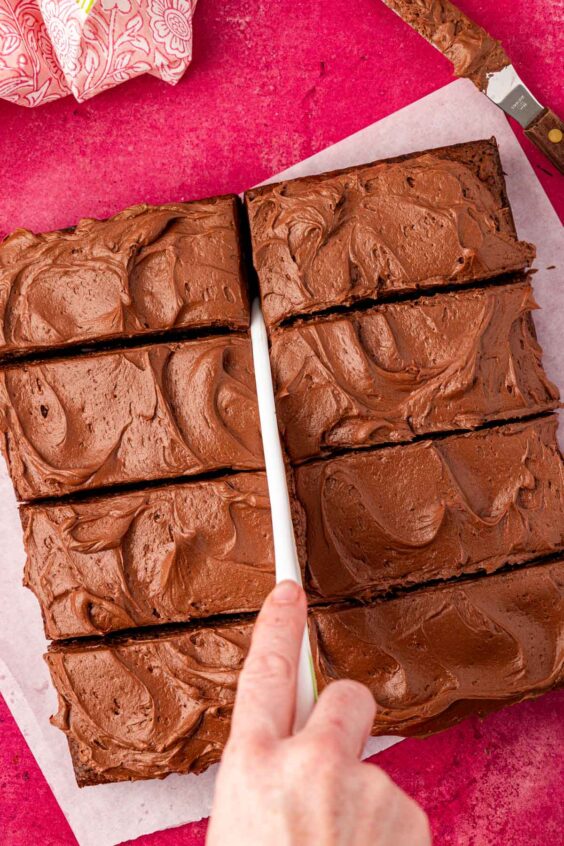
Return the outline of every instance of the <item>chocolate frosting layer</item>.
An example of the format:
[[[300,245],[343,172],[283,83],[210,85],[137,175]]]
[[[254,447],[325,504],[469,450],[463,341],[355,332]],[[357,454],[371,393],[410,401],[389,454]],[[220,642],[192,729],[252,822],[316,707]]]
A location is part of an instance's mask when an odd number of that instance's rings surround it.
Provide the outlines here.
[[[315,669],[321,688],[334,679],[349,677],[369,685],[378,703],[373,734],[421,735],[440,730],[470,714],[483,714],[507,704],[539,694],[564,682],[564,561],[484,578],[424,589],[366,607],[314,610],[310,621]],[[59,699],[58,713],[52,720],[67,736],[79,785],[160,777],[173,772],[200,772],[219,759],[227,739],[237,679],[249,647],[252,622],[87,645],[58,646],[46,656]]]
[[[367,311],[336,318],[312,321],[274,332],[271,341],[271,359],[275,381],[278,416],[288,454],[295,462],[317,456],[335,448],[356,447],[383,442],[408,441],[417,435],[479,426],[487,421],[512,418],[553,408],[558,404],[558,390],[547,378],[541,366],[541,351],[535,337],[531,312],[536,306],[529,283],[525,283],[425,297],[415,301],[383,305]]]
[[[0,428],[4,434],[0,443],[6,456],[17,495],[21,500],[65,494],[102,486],[208,472],[224,468],[255,469],[263,466],[250,341],[240,337],[218,337],[200,341],[151,345],[128,351],[81,356],[7,368],[0,372]]]
[[[554,563],[481,579],[421,590],[363,608],[314,611],[312,627],[314,660],[320,686],[334,679],[350,677],[368,685],[378,705],[372,734],[423,735],[443,729],[471,714],[482,715],[516,701],[535,696],[564,682],[564,560]]]
[[[300,466],[295,472],[297,497],[305,513],[307,548],[305,583],[312,599],[326,601],[354,597],[368,598],[397,586],[413,585],[479,571],[491,572],[506,564],[523,562],[564,548],[564,467],[556,440],[557,418],[551,417],[476,432],[354,454]]]
[[[257,611],[275,582],[270,509],[265,474],[247,473],[215,481],[177,485],[67,504],[26,506],[20,508],[27,554],[24,583],[34,591],[41,605],[47,637],[56,639],[98,634],[136,626],[176,622],[228,613]]]
[[[163,777],[170,773],[200,772],[219,759],[227,740],[238,675],[249,646],[252,624],[245,623],[193,630],[146,639],[127,640],[115,645],[62,647],[47,654],[46,658],[59,699],[58,713],[51,721],[68,736],[79,786],[104,782]]]
[[[429,151],[327,174],[278,183],[247,192],[246,200],[250,221],[254,263],[257,270],[265,320],[272,326],[292,316],[423,288],[485,279],[528,266],[535,255],[532,245],[516,240],[511,214],[506,205],[503,177],[494,140]]]
[[[502,69],[511,63],[499,41],[495,40],[483,29],[471,20],[459,9],[447,0],[385,0],[386,5],[395,11],[420,34],[428,40],[453,63],[455,76],[470,78],[482,91],[486,89],[489,74]]]
[[[85,219],[74,229],[36,235],[26,230],[17,230],[0,245],[0,354],[30,351],[93,340],[142,335],[146,333],[173,329],[218,326],[246,328],[249,321],[248,297],[241,266],[237,197],[227,196],[192,203],[157,206],[137,205],[105,221]]]

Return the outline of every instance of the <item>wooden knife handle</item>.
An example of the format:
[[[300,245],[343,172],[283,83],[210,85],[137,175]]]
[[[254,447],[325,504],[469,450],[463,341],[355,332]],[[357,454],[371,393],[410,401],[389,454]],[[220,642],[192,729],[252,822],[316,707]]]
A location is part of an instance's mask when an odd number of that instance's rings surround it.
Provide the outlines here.
[[[555,113],[548,109],[544,109],[530,125],[525,131],[526,136],[535,144],[561,173],[564,173],[564,124]]]

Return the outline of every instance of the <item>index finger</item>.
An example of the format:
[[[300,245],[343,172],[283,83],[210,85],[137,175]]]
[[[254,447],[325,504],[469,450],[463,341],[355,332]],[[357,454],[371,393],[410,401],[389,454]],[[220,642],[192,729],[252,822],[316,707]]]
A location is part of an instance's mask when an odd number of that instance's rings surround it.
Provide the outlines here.
[[[288,736],[291,731],[295,708],[297,671],[301,641],[307,614],[304,590],[294,582],[285,581],[279,583],[267,598],[259,614],[254,628],[250,650],[240,675],[232,721],[231,738],[255,736],[272,739]]]

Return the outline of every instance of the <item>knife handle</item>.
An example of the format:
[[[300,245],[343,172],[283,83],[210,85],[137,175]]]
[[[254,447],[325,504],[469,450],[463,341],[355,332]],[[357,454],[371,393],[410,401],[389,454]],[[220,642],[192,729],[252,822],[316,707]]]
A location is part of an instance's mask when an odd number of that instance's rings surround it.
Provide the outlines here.
[[[564,173],[564,123],[560,120],[556,114],[549,109],[544,109],[525,130],[525,134],[541,151],[561,173]]]

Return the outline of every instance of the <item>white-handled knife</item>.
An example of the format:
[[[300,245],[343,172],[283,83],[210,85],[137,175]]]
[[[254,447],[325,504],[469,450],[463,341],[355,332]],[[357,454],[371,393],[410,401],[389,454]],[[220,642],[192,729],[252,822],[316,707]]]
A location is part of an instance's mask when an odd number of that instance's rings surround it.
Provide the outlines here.
[[[564,172],[564,124],[555,113],[541,105],[520,78],[500,43],[493,38],[448,0],[383,0],[385,4],[449,59],[453,63],[456,76],[468,77],[490,99],[523,127],[527,136],[543,153],[560,172]]]
[[[251,322],[251,337],[259,413],[271,510],[274,546],[276,581],[289,580],[302,584],[301,573],[293,526],[285,463],[278,430],[267,334],[258,298],[252,303]],[[314,705],[316,697],[316,684],[307,624],[303,637],[298,670],[296,708],[294,732],[303,727]]]

